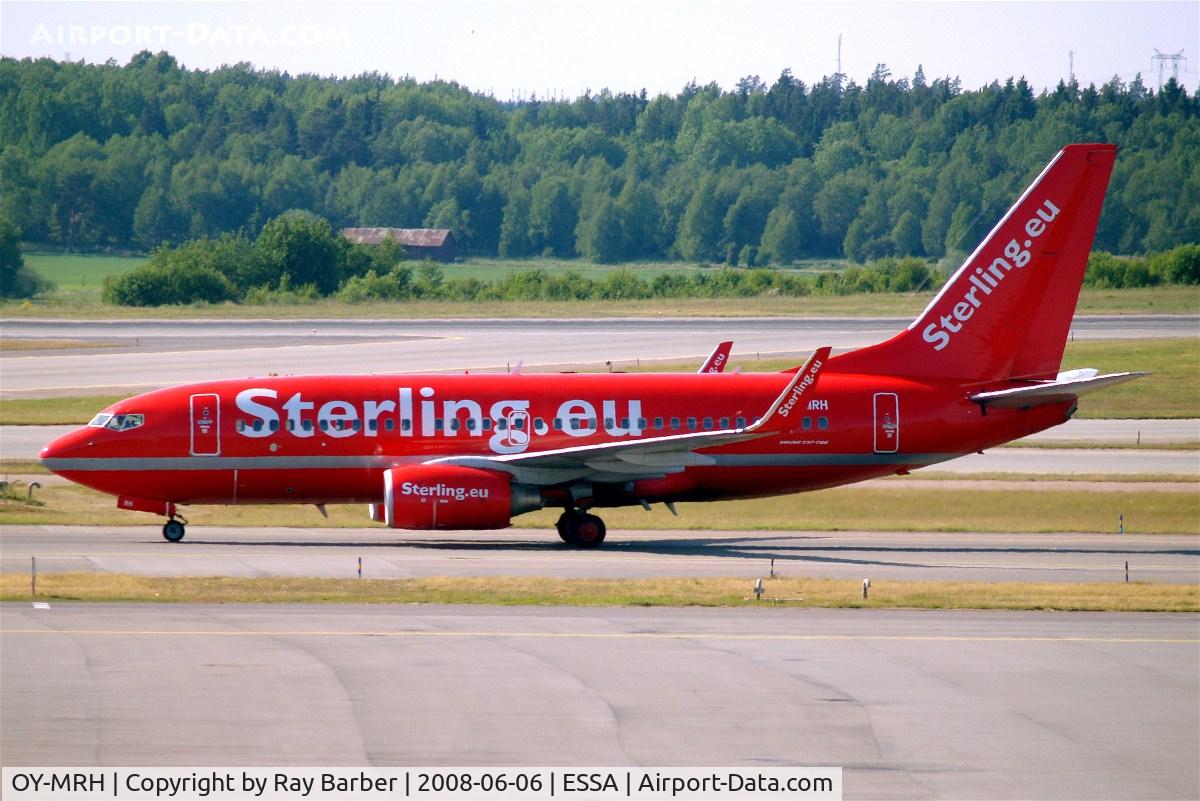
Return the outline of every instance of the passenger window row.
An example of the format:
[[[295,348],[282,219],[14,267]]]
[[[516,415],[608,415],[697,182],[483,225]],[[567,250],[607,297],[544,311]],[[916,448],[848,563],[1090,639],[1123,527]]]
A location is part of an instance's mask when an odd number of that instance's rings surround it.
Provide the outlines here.
[[[718,418],[708,417],[701,418],[653,417],[653,431],[706,430],[726,430],[730,428],[731,418],[727,416]],[[582,430],[596,428],[596,418],[570,418],[569,422],[561,418],[554,418],[552,422],[554,430]],[[362,420],[320,420],[319,427],[322,431],[363,430]],[[452,418],[449,422],[449,431],[475,431],[477,426],[476,418]],[[494,422],[489,418],[483,418],[477,425],[483,431],[490,431],[494,426],[497,431],[506,431],[509,427],[507,419],[502,418]],[[286,422],[286,431],[313,431],[314,421],[305,418],[298,427],[295,420],[289,418]],[[237,420],[236,428],[239,432],[247,430],[264,431],[264,420],[256,419],[251,424],[244,420]],[[385,418],[381,429],[390,433],[396,429],[396,419]],[[512,421],[512,430],[525,430],[526,418],[518,417]],[[651,428],[648,418],[637,418],[637,428],[643,431]],[[370,419],[366,430],[373,432],[380,430],[379,419]],[[746,428],[746,417],[738,416],[732,420],[736,428]],[[446,430],[446,420],[437,417],[434,427],[437,432]],[[265,427],[272,432],[280,430],[280,421],[274,419]],[[403,419],[400,426],[401,432],[411,431],[411,420]],[[534,425],[535,430],[545,430],[544,418],[535,418]],[[620,418],[620,427],[627,430],[630,426],[630,418]],[[614,427],[614,418],[605,418],[605,428]],[[811,419],[806,417],[803,424],[806,429],[811,427]],[[828,420],[821,417],[820,428],[827,428]]]

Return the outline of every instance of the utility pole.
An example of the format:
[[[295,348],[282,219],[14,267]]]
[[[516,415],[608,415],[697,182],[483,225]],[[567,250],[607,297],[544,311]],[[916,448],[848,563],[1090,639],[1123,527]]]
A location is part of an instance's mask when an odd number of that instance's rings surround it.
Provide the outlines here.
[[[1172,77],[1178,82],[1179,76],[1180,62],[1184,62],[1185,68],[1187,60],[1182,49],[1178,52],[1173,54],[1163,54],[1156,47],[1155,54],[1152,58],[1152,62],[1157,62],[1158,72],[1158,90],[1161,90],[1164,82],[1163,75],[1166,62],[1170,61],[1172,65]]]
[[[1073,68],[1074,54],[1073,50],[1069,50],[1069,63],[1068,84],[1074,82],[1074,70]]]

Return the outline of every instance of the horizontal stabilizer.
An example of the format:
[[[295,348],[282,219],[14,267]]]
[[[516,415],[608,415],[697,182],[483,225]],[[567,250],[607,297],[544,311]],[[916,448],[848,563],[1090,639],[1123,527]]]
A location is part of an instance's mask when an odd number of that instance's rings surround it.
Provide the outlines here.
[[[1085,394],[1147,375],[1147,372],[1126,372],[1103,375],[1095,375],[1093,370],[1093,375],[1065,378],[1061,376],[1055,380],[1010,389],[979,393],[970,396],[970,400],[983,405],[1000,408],[1022,408],[1073,400]],[[1075,373],[1083,373],[1086,371],[1071,371]]]

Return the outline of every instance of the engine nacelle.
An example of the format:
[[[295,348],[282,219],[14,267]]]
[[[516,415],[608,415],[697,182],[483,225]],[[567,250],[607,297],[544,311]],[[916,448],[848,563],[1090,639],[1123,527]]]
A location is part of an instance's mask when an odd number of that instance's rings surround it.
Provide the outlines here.
[[[384,474],[384,493],[383,514],[386,525],[392,528],[421,530],[440,529],[495,529],[509,527],[512,515],[541,508],[543,500],[537,487],[513,483],[508,474],[473,468],[444,465],[415,465],[386,470]]]

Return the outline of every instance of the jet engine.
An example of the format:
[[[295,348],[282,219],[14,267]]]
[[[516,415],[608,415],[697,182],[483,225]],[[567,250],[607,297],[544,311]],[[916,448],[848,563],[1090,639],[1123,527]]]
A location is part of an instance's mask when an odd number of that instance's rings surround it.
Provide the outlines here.
[[[372,519],[382,510],[384,523],[391,528],[420,530],[441,529],[495,529],[508,527],[512,516],[541,508],[544,502],[537,487],[515,483],[504,473],[465,467],[437,465],[415,465],[385,470],[384,476],[384,502],[381,509],[372,504]]]

